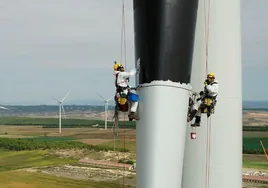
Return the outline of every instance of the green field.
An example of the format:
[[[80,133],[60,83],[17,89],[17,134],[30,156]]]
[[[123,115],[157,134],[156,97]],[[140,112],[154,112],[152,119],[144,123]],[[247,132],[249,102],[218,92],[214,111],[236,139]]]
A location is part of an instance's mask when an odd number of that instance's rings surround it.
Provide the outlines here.
[[[246,168],[260,169],[264,170],[268,170],[268,162],[266,161],[254,161],[250,160],[252,161],[247,160],[243,160],[243,167]]]
[[[0,149],[0,175],[0,187],[20,187],[24,188],[39,187],[46,187],[59,188],[63,187],[74,188],[86,187],[93,188],[108,188],[119,187],[115,183],[103,182],[92,182],[81,180],[77,180],[49,175],[38,172],[32,172],[20,171],[19,169],[34,167],[53,166],[58,166],[68,164],[72,164],[77,165],[77,160],[72,158],[60,158],[53,155],[48,151],[68,150],[75,149],[75,152],[82,149],[86,149],[92,158],[101,158],[105,155],[98,155],[104,151],[109,151],[104,153],[106,154],[114,150],[114,140],[112,130],[102,130],[91,126],[96,124],[103,125],[105,122],[98,120],[91,120],[67,119],[63,120],[63,125],[62,134],[58,133],[58,118],[34,118],[12,117],[0,118]],[[268,163],[265,158],[260,143],[260,139],[268,150],[268,137],[267,128],[251,128],[244,129],[243,136],[243,145],[244,153],[253,154],[262,154],[260,155],[243,155],[243,167],[268,170]],[[130,127],[125,134],[122,128],[120,136],[115,140],[116,150],[129,152],[130,157],[125,160],[130,159],[134,161],[136,149],[136,137],[135,122],[128,122]]]
[[[264,152],[261,145],[260,141],[262,141],[263,144],[265,149],[268,150],[268,137],[263,137],[265,136],[261,134],[261,136],[257,137],[259,135],[252,133],[256,136],[255,137],[249,136],[244,136],[243,139],[243,153],[252,154],[264,154]]]
[[[32,140],[37,141],[68,141],[77,140],[76,138],[72,137],[52,137],[43,136],[39,137],[35,137],[31,138]]]
[[[58,131],[56,128],[50,128],[53,127],[57,127],[57,118],[39,118],[17,117],[5,117],[0,119],[0,123],[4,124],[8,126],[15,127],[10,125],[16,125],[27,128],[22,130],[18,128],[14,129],[2,128],[4,125],[0,126],[0,136],[5,137],[36,136],[33,139],[49,141],[52,140],[73,141],[79,139],[95,138],[98,139],[107,139],[105,145],[113,146],[112,134],[108,133],[103,134],[99,133],[93,134],[94,130],[99,130],[91,127],[91,126],[97,124],[101,125],[104,124],[103,121],[99,120],[72,119],[67,119],[63,120],[63,133],[59,138],[59,135],[56,136],[52,134]],[[262,154],[263,152],[259,141],[262,140],[266,148],[268,148],[268,138],[267,127],[245,127],[246,131],[243,131],[243,145],[244,153],[255,154]],[[135,151],[135,142],[134,144],[129,141],[126,145],[130,150]],[[135,129],[135,122],[126,122],[128,126],[129,126]],[[119,147],[125,146],[122,143],[118,143]],[[82,126],[79,131],[75,129]],[[130,138],[135,140],[135,135]],[[34,125],[44,125],[40,127]],[[31,128],[30,125],[36,128]],[[255,131],[248,131],[253,129]],[[120,124],[119,127],[123,128]],[[120,122],[123,124],[125,122]]]
[[[117,148],[124,148],[124,147],[132,152],[136,152],[136,141],[134,140],[125,140],[127,141],[121,140],[119,140],[115,142]],[[102,144],[99,145],[101,146],[107,147],[111,148],[109,147],[114,147],[114,141],[108,141],[110,142],[106,142]]]
[[[72,164],[76,162],[75,160],[69,159],[62,160],[52,156],[46,157],[46,151],[24,151],[16,152],[4,151],[0,151],[0,166],[2,167],[0,171],[0,187],[17,188],[48,188],[46,187],[55,188],[66,188],[64,187],[73,188],[82,188],[86,187],[91,188],[116,188],[120,187],[116,183],[108,182],[91,182],[84,180],[78,180],[66,178],[35,172],[18,171],[18,169],[25,168],[51,165],[55,165]],[[268,164],[262,159],[257,159],[256,156],[254,161],[250,156],[245,158],[243,162],[244,167],[264,169],[268,170]],[[127,188],[128,186],[124,186]]]
[[[261,140],[262,142],[264,146],[264,147],[268,149],[268,137],[264,138],[266,137],[244,137],[243,140],[243,144],[245,148],[250,149],[262,150],[262,148],[260,142]]]
[[[102,182],[89,182],[85,180],[77,180],[59,177],[54,176],[40,173],[34,173],[18,171],[14,171],[10,172],[1,172],[0,175],[0,187],[11,188],[86,188],[118,188],[118,185],[114,183]]]
[[[52,156],[45,151],[8,151],[0,150],[0,187],[19,188],[55,188],[66,188],[64,187],[73,188],[82,188],[86,187],[93,188],[114,188],[119,186],[115,183],[110,182],[90,182],[83,180],[77,180],[49,175],[41,173],[36,172],[32,172],[20,171],[19,169],[34,167],[37,167],[70,164],[74,164],[78,161],[70,158],[60,158]]]
[[[10,151],[0,150],[0,172],[5,171],[20,169],[25,168],[34,167],[47,166],[52,165],[73,164],[77,162],[76,160],[68,158],[59,158],[48,155],[46,151],[37,151],[39,150],[33,151]]]
[[[32,138],[0,138],[0,149],[4,149],[16,151],[31,150],[37,150],[58,149],[84,149],[96,151],[115,151],[113,150],[128,152],[129,150],[125,148],[121,148],[119,147],[115,148],[111,146],[106,145],[106,146],[91,145],[87,144],[77,141],[64,141],[55,140],[55,137],[51,140],[46,140],[43,138],[40,139],[36,138],[30,139]]]
[[[268,170],[268,162],[265,157],[264,155],[254,155],[246,154],[244,155],[243,156],[243,167],[246,168],[260,169],[264,170]]]
[[[1,117],[0,120],[0,125],[32,125],[41,126],[45,128],[54,128],[58,127],[58,118],[40,118],[22,117]],[[77,119],[62,119],[62,127],[68,128],[87,127],[92,127],[92,125],[96,125],[97,123],[100,127],[104,127],[105,122],[101,120],[97,120]],[[118,126],[130,128],[135,128],[135,121],[129,122],[131,121],[120,121]],[[108,121],[107,124],[108,127],[112,127],[114,122]]]

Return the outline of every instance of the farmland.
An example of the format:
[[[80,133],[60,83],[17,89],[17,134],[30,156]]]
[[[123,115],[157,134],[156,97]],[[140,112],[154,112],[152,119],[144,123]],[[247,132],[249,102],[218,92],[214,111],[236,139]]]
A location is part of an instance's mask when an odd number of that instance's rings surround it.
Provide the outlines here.
[[[116,187],[123,182],[122,177],[126,176],[124,182],[131,185],[135,184],[135,173],[117,168],[112,169],[101,166],[96,167],[85,163],[81,163],[82,160],[108,161],[115,164],[125,163],[132,164],[136,159],[136,137],[135,122],[120,122],[120,135],[114,140],[113,133],[111,129],[112,122],[108,123],[108,130],[103,130],[104,124],[103,120],[83,119],[62,119],[62,133],[58,134],[58,118],[52,118],[11,117],[1,117],[0,122],[0,146],[0,176],[1,181],[0,186],[18,187],[45,187],[52,184],[55,187],[86,187]],[[243,145],[244,152],[243,163],[244,167],[256,169],[268,170],[268,167],[260,143],[260,139],[267,149],[268,145],[268,134],[266,126],[246,126],[243,132]],[[39,177],[43,181],[36,181]],[[4,177],[13,177],[8,179]]]
[[[22,125],[20,126],[26,125],[30,125],[39,126],[43,128],[54,128],[58,127],[58,118],[41,118],[21,117],[1,117],[0,120],[0,125]],[[96,126],[99,128],[103,128],[104,126],[104,121],[102,120],[82,119],[62,119],[62,126],[66,128],[74,128],[89,127]],[[120,121],[119,124],[120,127],[135,128],[135,122],[124,121]],[[113,123],[112,121],[108,121],[107,123],[108,127],[112,127]]]
[[[0,141],[0,166],[1,186],[20,186],[45,187],[53,183],[55,187],[63,187],[68,185],[68,187],[84,187],[84,186],[100,188],[116,187],[122,182],[117,179],[122,177],[122,170],[107,171],[101,168],[85,167],[81,168],[80,159],[88,158],[96,160],[108,160],[116,162],[124,162],[123,156],[127,155],[134,160],[136,155],[127,149],[121,151],[119,145],[114,149],[112,142],[113,139],[111,130],[105,131],[99,131],[98,129],[86,128],[71,128],[63,129],[63,133],[59,135],[56,128],[42,128],[34,126],[15,126],[7,125],[5,126],[0,126],[0,133],[7,132],[9,134],[2,134]],[[123,141],[120,137],[116,140],[116,144],[122,145]],[[88,175],[89,172],[95,174],[90,178]],[[42,181],[37,181],[37,178],[42,178]],[[134,136],[130,134],[128,138]],[[90,182],[86,181],[89,177]],[[9,176],[13,177],[6,179]],[[130,148],[134,149],[131,145]],[[119,154],[122,153],[120,158]],[[76,172],[74,175],[72,172]],[[59,171],[61,175],[59,176]]]
[[[53,184],[53,187],[77,187],[112,188],[122,184],[122,177],[125,176],[124,181],[126,182],[128,178],[133,179],[133,174],[117,169],[110,169],[88,166],[80,163],[79,160],[84,159],[90,159],[98,161],[108,161],[118,163],[128,163],[132,164],[135,159],[135,144],[133,144],[135,140],[135,122],[119,122],[121,128],[128,128],[126,131],[126,139],[132,144],[127,144],[123,149],[124,143],[123,136],[118,136],[115,141],[110,127],[112,126],[112,122],[108,122],[108,127],[110,130],[103,130],[104,122],[100,120],[84,119],[62,119],[62,134],[58,134],[58,118],[48,117],[43,118],[14,116],[8,116],[0,118],[0,162],[0,172],[1,180],[0,187],[47,187]],[[8,175],[13,177],[7,179]],[[41,177],[42,181],[36,179]]]

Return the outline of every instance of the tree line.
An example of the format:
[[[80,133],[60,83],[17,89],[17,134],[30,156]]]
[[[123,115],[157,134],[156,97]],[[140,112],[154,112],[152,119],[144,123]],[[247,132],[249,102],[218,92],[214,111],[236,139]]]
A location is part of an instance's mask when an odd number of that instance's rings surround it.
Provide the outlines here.
[[[0,138],[0,148],[2,149],[18,151],[25,150],[39,150],[60,149],[85,149],[97,151],[114,151],[114,148],[112,147],[107,146],[91,145],[76,141],[64,141],[48,140],[50,141],[45,140],[41,140],[25,138]],[[129,150],[125,148],[115,148],[116,151],[123,152],[129,152]]]

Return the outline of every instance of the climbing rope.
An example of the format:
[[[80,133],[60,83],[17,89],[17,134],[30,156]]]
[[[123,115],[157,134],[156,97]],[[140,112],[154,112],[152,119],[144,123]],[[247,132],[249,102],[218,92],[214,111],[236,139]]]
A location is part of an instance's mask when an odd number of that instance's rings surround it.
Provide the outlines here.
[[[206,53],[206,76],[208,73],[208,52],[209,38],[210,22],[210,0],[207,0],[208,1],[208,5],[206,4],[206,0],[205,0],[204,1],[204,8],[205,24],[205,38],[206,42],[205,43],[206,47],[205,45]],[[208,10],[205,8],[208,7]]]
[[[207,135],[206,152],[206,176],[205,187],[208,188],[210,187],[210,157],[211,133],[211,115],[207,120]],[[209,42],[210,18],[210,0],[207,0],[208,1],[206,5],[206,0],[205,0],[204,1],[204,7],[205,25],[205,37],[206,43],[205,41],[206,57],[206,73],[205,77],[208,73],[208,58],[209,52],[208,50]],[[208,6],[208,11],[207,9]]]
[[[124,0],[122,0],[122,17],[121,32],[121,41],[120,48],[121,46],[120,58],[120,62],[124,61],[123,60],[123,54],[124,56],[125,60],[124,58],[125,64],[124,63],[125,69],[127,69],[126,56],[126,39],[125,24],[125,5]],[[123,51],[124,49],[124,53]]]
[[[207,142],[207,157],[206,155],[207,162],[206,167],[207,165],[206,175],[207,179],[206,177],[206,187],[209,188],[210,186],[210,158],[211,150],[210,152],[211,147],[210,149],[211,141],[211,116],[207,121],[207,136],[208,134],[207,139],[208,137]]]
[[[127,69],[127,61],[126,52],[127,54],[126,49],[126,40],[125,23],[125,7],[124,0],[122,0],[122,34],[124,38],[123,40],[124,46],[125,65],[125,69]],[[124,112],[124,161],[123,178],[123,188],[125,187],[125,173],[126,163],[125,165],[126,157],[126,120],[125,115],[126,115]]]
[[[117,151],[116,144],[117,146],[116,141],[118,144],[118,140],[117,137],[119,132],[118,125],[119,120],[118,113],[117,109],[115,109],[114,122],[113,127],[114,143],[114,153],[117,161],[121,160],[120,159],[120,155],[119,151],[117,154],[116,149]],[[117,172],[116,177],[117,180],[116,187],[119,187],[120,182],[119,181],[119,175],[118,175],[120,172],[120,164],[118,164]]]
[[[124,55],[124,66],[126,70],[127,68],[127,64],[126,49],[126,45],[125,18],[125,5],[124,0],[122,0],[122,17],[121,34],[121,38],[120,49],[121,47],[120,56],[120,61],[122,64],[123,58]],[[118,143],[119,125],[119,110],[117,109],[115,109],[114,122],[113,126],[114,144],[114,152],[116,152],[116,140]],[[124,111],[124,125],[123,144],[124,150],[123,171],[123,178],[122,176],[123,182],[122,181],[123,188],[125,187],[125,170],[126,166],[125,162],[126,158],[126,119],[125,115],[126,115]],[[119,151],[117,156],[117,160],[119,161],[121,157],[120,156],[120,151]],[[116,179],[118,179],[117,186],[118,188],[120,184],[119,179],[119,178]],[[118,166],[118,170],[119,170],[121,165],[119,163]],[[118,178],[118,175],[117,176]]]

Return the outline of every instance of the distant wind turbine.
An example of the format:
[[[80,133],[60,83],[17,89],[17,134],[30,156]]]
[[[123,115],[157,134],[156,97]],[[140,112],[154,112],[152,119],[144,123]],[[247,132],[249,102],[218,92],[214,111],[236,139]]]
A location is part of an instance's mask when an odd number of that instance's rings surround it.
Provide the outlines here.
[[[105,130],[107,130],[107,123],[108,109],[108,105],[110,104],[108,104],[110,100],[114,97],[114,95],[110,97],[110,98],[106,100],[98,93],[97,93],[102,100],[104,101],[105,113]]]
[[[61,135],[61,115],[62,117],[61,110],[62,110],[65,117],[66,117],[65,111],[63,105],[64,100],[66,99],[70,92],[70,90],[63,98],[61,101],[57,99],[54,97],[52,98],[57,101],[59,105],[59,132]]]

